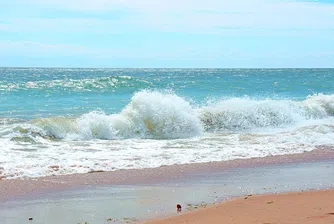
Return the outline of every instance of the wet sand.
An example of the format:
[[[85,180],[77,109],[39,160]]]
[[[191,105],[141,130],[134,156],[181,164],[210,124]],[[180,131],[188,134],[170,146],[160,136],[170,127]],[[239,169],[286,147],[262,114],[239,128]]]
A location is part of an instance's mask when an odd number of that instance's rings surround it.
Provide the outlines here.
[[[276,224],[280,223],[289,224],[305,224],[309,223],[316,224],[330,224],[334,223],[334,190],[330,190],[326,191],[304,192],[274,195],[254,196],[250,196],[241,198],[204,209],[198,211],[180,215],[163,220],[154,221],[146,224],[172,224],[176,223],[181,224],[189,223],[204,224],[210,223],[211,224],[231,223],[236,224]]]
[[[22,179],[0,179],[0,202],[21,197],[26,195],[37,194],[62,190],[79,188],[83,186],[121,185],[151,184],[172,181],[181,180],[187,177],[202,175],[204,176],[209,173],[237,168],[243,168],[258,167],[270,165],[289,164],[304,162],[309,162],[327,160],[334,160],[334,150],[328,147],[318,149],[313,151],[300,154],[272,156],[262,158],[240,159],[230,161],[177,165],[146,169],[123,170],[108,172],[99,172],[58,176],[53,176],[37,178]]]
[[[34,217],[34,223],[40,224],[45,223],[51,224],[66,223],[110,223],[109,219],[113,220],[112,223],[133,223],[137,221],[144,221],[172,216],[176,214],[176,204],[180,203],[183,207],[183,211],[194,210],[237,198],[242,196],[241,205],[245,200],[249,202],[259,197],[247,196],[248,194],[260,195],[330,189],[334,189],[334,151],[330,149],[320,149],[313,152],[295,155],[280,156],[223,162],[200,164],[178,165],[153,169],[135,170],[124,170],[113,172],[102,172],[61,176],[45,177],[36,179],[20,180],[0,180],[0,198],[0,223],[12,224],[17,223],[27,223],[28,217]],[[214,206],[209,211],[216,213]],[[252,217],[252,213],[245,213]]]

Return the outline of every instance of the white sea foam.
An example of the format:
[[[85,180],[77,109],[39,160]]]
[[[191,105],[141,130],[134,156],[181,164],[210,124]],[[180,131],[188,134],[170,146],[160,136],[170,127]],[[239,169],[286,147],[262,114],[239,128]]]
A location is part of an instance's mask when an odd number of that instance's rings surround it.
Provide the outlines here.
[[[112,116],[114,126],[120,136],[124,136],[128,137],[139,136],[143,138],[185,138],[200,135],[202,131],[201,123],[196,115],[196,111],[192,108],[190,104],[182,98],[172,93],[164,93],[147,91],[143,91],[134,95],[131,102],[120,114]]]
[[[134,95],[130,104],[118,114],[108,115],[101,111],[95,111],[85,114],[78,118],[74,119],[60,117],[43,119],[39,119],[31,122],[31,132],[38,133],[43,136],[59,139],[78,139],[82,140],[99,139],[139,138],[168,139],[193,137],[201,135],[202,131],[202,125],[197,113],[188,102],[174,94],[170,93],[164,93],[148,91],[143,91]]]
[[[334,112],[334,95],[326,95],[320,94],[318,95],[310,96],[304,101],[280,100],[273,100],[269,99],[265,100],[255,100],[244,98],[236,98],[219,101],[206,107],[200,108],[200,118],[207,130],[218,131],[232,131],[249,130],[267,127],[277,128],[282,127],[287,127],[295,125],[299,125],[310,120],[317,120],[327,118],[333,116]]]
[[[222,100],[202,106],[194,105],[183,98],[169,92],[143,91],[134,95],[130,103],[118,114],[108,115],[101,111],[94,111],[75,118],[58,117],[39,119],[28,122],[11,122],[3,123],[0,127],[0,135],[2,142],[0,149],[0,174],[9,178],[41,176],[47,175],[86,172],[93,170],[108,170],[153,167],[176,164],[228,160],[239,158],[261,157],[265,156],[298,153],[312,150],[321,145],[334,146],[334,95],[320,95],[309,96],[305,101],[277,100],[257,100],[246,98],[235,98]],[[60,165],[59,169],[48,168],[51,165]]]
[[[95,111],[85,114],[78,118],[65,118],[59,117],[40,119],[31,122],[31,128],[32,132],[48,137],[60,139],[78,139],[82,140],[99,139],[139,138],[162,139],[167,139],[186,138],[200,136],[205,132],[223,133],[245,131],[259,130],[262,128],[267,131],[270,128],[275,129],[296,127],[307,123],[332,117],[334,112],[334,95],[316,95],[308,97],[305,101],[279,100],[256,100],[245,98],[234,98],[225,100],[221,100],[203,107],[192,105],[184,99],[172,93],[165,93],[154,91],[142,91],[134,95],[130,103],[118,114],[107,115],[102,111]]]

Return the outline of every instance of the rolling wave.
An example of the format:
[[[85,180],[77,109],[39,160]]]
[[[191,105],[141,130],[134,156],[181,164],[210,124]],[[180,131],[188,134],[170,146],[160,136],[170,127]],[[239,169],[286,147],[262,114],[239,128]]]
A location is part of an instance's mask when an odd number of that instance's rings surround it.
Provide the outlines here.
[[[61,91],[65,90],[77,92],[102,91],[108,91],[116,89],[125,88],[131,88],[135,89],[144,88],[150,88],[153,84],[148,81],[140,79],[135,78],[130,76],[109,76],[111,77],[106,77],[94,79],[68,79],[56,80],[34,81],[36,82],[13,83],[2,81],[0,81],[0,91],[11,91],[34,90]]]
[[[55,117],[39,119],[19,124],[13,123],[11,131],[2,132],[1,136],[11,134],[16,138],[19,136],[40,136],[44,138],[57,139],[70,139],[74,140],[140,138],[165,139],[188,138],[199,136],[206,132],[222,133],[235,132],[242,132],[246,131],[250,133],[254,130],[258,130],[262,128],[270,129],[289,127],[296,125],[302,126],[309,121],[323,121],[334,116],[334,95],[325,95],[321,94],[310,96],[305,101],[279,100],[257,100],[246,98],[235,98],[218,101],[214,103],[209,103],[204,106],[195,105],[183,98],[172,93],[146,90],[134,94],[130,103],[118,114],[107,115],[102,111],[94,111],[83,115],[77,118]]]
[[[217,131],[230,131],[247,130],[266,127],[280,127],[304,122],[308,120],[315,120],[327,118],[334,115],[334,95],[326,95],[320,94],[318,95],[309,96],[305,101],[279,100],[273,100],[269,99],[265,100],[256,100],[241,98],[236,98],[220,101],[212,105],[201,108],[199,116],[206,130]]]

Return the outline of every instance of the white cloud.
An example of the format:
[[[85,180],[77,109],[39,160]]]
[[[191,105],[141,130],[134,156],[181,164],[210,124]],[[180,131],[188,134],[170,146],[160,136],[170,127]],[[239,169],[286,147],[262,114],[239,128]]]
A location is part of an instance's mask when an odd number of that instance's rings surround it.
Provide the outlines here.
[[[259,0],[247,1],[242,0],[226,1],[214,1],[196,1],[187,5],[187,7],[181,7],[181,10],[177,7],[157,13],[154,9],[150,10],[146,9],[143,19],[136,21],[142,25],[148,24],[159,28],[161,25],[181,27],[187,29],[223,28],[260,29],[286,29],[290,28],[309,29],[334,29],[334,21],[331,14],[334,10],[334,6],[311,3],[299,2],[284,2]],[[175,7],[177,0],[172,0],[169,2],[175,2]]]
[[[16,32],[32,31],[33,32],[83,32],[102,33],[119,33],[119,31],[115,28],[119,27],[117,21],[110,20],[78,18],[25,18],[17,18],[9,20],[7,24],[0,24],[0,30],[2,29],[7,31]]]
[[[6,30],[12,27],[15,31],[19,29],[37,31],[43,29],[54,31],[67,31],[72,32],[88,31],[96,33],[101,32],[105,33],[110,32],[114,33],[132,31],[139,28],[161,31],[202,33],[225,33],[229,29],[229,33],[238,32],[236,29],[241,29],[247,32],[251,32],[255,29],[262,32],[266,29],[270,31],[279,30],[286,33],[291,31],[291,29],[318,30],[334,30],[334,18],[333,20],[334,5],[328,4],[322,4],[311,2],[296,2],[284,0],[236,0],[232,1],[224,0],[185,0],[181,1],[177,0],[140,0],[136,1],[126,0],[16,0],[22,5],[26,4],[30,7],[45,7],[55,9],[72,10],[96,13],[112,11],[124,12],[128,15],[115,20],[99,19],[64,18],[52,19],[13,19],[10,27],[6,26]]]
[[[260,57],[275,58],[284,57],[289,58],[319,55],[325,57],[332,57],[333,45],[329,44],[334,41],[334,5],[308,2],[298,2],[286,0],[235,0],[231,1],[223,0],[185,0],[181,1],[173,0],[162,0],[158,1],[148,0],[62,0],[13,0],[13,4],[18,2],[21,7],[33,7],[44,12],[51,13],[49,18],[44,18],[37,14],[32,17],[9,17],[5,18],[1,15],[0,31],[7,31],[7,37],[16,33],[22,34],[22,39],[34,38],[33,34],[26,36],[26,32],[41,32],[36,35],[40,41],[45,43],[26,41],[19,42],[0,40],[0,51],[2,55],[33,55],[50,57],[50,55],[69,56],[111,60],[115,58],[152,59],[158,58],[172,60],[182,59],[217,60],[221,58],[251,58]],[[189,35],[189,43],[186,35],[175,40],[167,36],[164,40],[150,36],[153,32],[163,36],[165,32],[185,33]],[[269,49],[269,43],[263,45],[260,39],[247,40],[248,36],[274,37],[272,43],[279,44]],[[121,36],[114,38],[114,34],[139,35],[133,37],[129,47],[126,42],[119,41]],[[93,47],[67,44],[45,44],[53,41],[79,43],[74,40],[79,36],[81,44]],[[226,38],[227,44],[221,37],[235,36],[242,38],[241,46],[231,38]],[[197,36],[193,39],[191,34],[210,34],[210,38]],[[280,42],[280,36],[298,36],[298,38],[286,39]],[[304,37],[309,38],[299,45],[295,44]],[[86,42],[84,34],[92,34]],[[143,35],[149,40],[138,41]],[[104,40],[103,44],[96,43],[100,40]],[[213,45],[209,42],[213,36]],[[114,13],[121,16],[113,17]],[[112,19],[107,19],[110,14]],[[320,37],[322,42],[318,41]]]
[[[0,31],[6,31],[10,30],[9,26],[5,24],[0,24]]]
[[[14,55],[19,53],[19,54],[23,53],[25,55],[32,55],[36,54],[41,55],[57,54],[61,54],[65,53],[68,55],[79,55],[83,53],[94,53],[94,50],[90,49],[89,48],[77,45],[63,44],[45,44],[37,42],[29,41],[18,41],[0,40],[0,50],[2,53],[6,52],[6,54],[12,54]]]
[[[160,52],[153,51],[144,47],[139,47],[135,49],[114,48],[108,47],[101,48],[93,47],[88,47],[79,45],[67,44],[50,44],[32,41],[20,41],[0,40],[0,55],[27,56],[41,56],[48,57],[70,56],[77,57],[77,56],[97,59],[130,58],[134,59],[138,58],[142,59],[147,58],[147,59],[152,58],[175,59],[176,57],[185,58],[194,57],[198,55],[196,51],[190,52],[186,45],[183,49],[171,49]],[[209,50],[206,55],[211,55]],[[230,54],[230,52],[225,52],[226,55]]]

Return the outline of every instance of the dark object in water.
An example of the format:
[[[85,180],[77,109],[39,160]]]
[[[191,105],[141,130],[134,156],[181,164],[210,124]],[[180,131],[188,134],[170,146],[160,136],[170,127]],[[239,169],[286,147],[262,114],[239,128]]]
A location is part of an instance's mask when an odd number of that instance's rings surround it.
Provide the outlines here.
[[[29,218],[30,221],[34,219],[33,218]]]
[[[180,204],[177,204],[177,212],[181,212],[182,210],[182,208]]]

